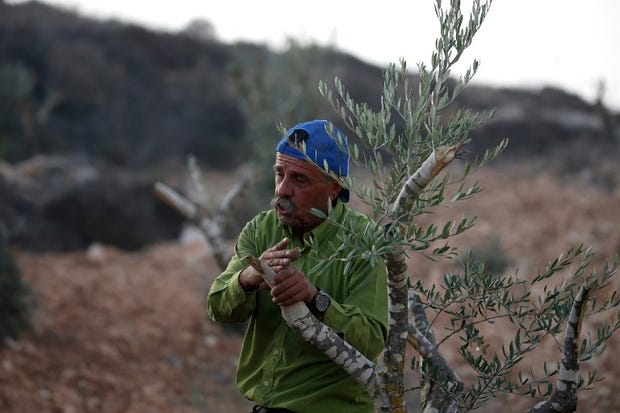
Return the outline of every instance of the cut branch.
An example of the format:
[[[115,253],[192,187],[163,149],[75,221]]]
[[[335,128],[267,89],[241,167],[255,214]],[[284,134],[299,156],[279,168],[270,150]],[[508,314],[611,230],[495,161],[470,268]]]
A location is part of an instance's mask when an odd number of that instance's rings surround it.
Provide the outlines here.
[[[407,284],[405,254],[402,246],[397,246],[394,253],[385,256],[388,273],[388,289],[390,322],[383,360],[385,365],[385,370],[382,374],[382,382],[386,385],[385,392],[389,395],[391,407],[389,411],[398,413],[406,411],[405,401],[404,370],[406,354],[406,342],[409,326],[407,310],[408,291]],[[396,218],[411,205],[413,201],[419,194],[454,158],[461,145],[457,144],[452,146],[441,146],[435,149],[417,170],[414,174],[409,177],[403,186],[393,206],[392,217]],[[445,392],[441,392],[441,396],[445,396]],[[393,228],[389,224],[386,228]],[[428,330],[422,336],[428,334]]]
[[[384,404],[380,399],[381,395],[379,382],[380,378],[376,372],[376,365],[339,336],[329,327],[316,318],[309,310],[305,302],[301,301],[288,306],[281,306],[282,316],[288,326],[299,334],[307,341],[319,349],[363,386],[374,399],[377,406]],[[272,281],[275,274],[274,270],[262,261],[251,255],[247,255],[245,259],[259,272],[268,285],[272,287]]]
[[[424,412],[429,411],[446,412],[446,413],[458,411],[457,401],[454,395],[462,390],[463,384],[460,378],[440,353],[436,345],[434,333],[430,327],[424,310],[415,297],[412,294],[409,298],[409,306],[415,323],[408,326],[408,343],[420,354],[427,366],[426,371],[428,375],[421,378],[421,399]]]
[[[460,392],[463,386],[462,381],[438,350],[435,343],[431,342],[427,337],[412,324],[408,325],[408,337],[407,341],[420,355],[428,366],[429,377],[425,377],[422,381],[422,385],[421,396],[424,412],[454,412],[458,411],[457,401],[454,395]]]
[[[166,184],[157,181],[154,186],[154,193],[158,198],[181,213],[185,218],[193,222],[197,219],[199,219],[198,214],[198,208],[196,204],[178,193]]]
[[[232,207],[235,201],[239,199],[248,186],[250,182],[249,176],[244,176],[234,187],[230,189],[220,203],[217,216],[220,217],[224,217],[229,216]]]
[[[587,301],[591,292],[591,288],[584,284],[579,290],[572,306],[566,329],[562,358],[558,379],[555,390],[548,400],[540,403],[528,411],[528,413],[572,413],[576,411],[577,401],[577,383],[579,368],[578,358],[579,354],[578,342],[581,331],[582,322],[585,312]]]
[[[394,204],[392,214],[395,217],[399,216],[402,212],[407,210],[409,205],[419,194],[455,157],[462,144],[456,144],[451,146],[443,145],[436,148],[423,163],[414,174],[409,177],[403,186]]]
[[[154,185],[154,194],[164,202],[178,211],[188,220],[198,226],[211,246],[213,254],[220,268],[225,269],[230,258],[229,250],[223,238],[223,227],[227,217],[230,213],[232,204],[244,190],[248,183],[248,179],[244,179],[232,188],[224,198],[217,211],[213,216],[209,216],[194,202],[186,198],[164,183],[158,182]]]

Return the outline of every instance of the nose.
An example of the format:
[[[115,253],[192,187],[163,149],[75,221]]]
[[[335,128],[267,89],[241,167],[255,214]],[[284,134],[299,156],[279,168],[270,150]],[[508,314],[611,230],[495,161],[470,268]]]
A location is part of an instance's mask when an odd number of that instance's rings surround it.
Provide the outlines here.
[[[289,178],[285,176],[276,179],[275,188],[275,195],[283,198],[287,197],[287,198],[292,196],[292,187],[291,182]]]

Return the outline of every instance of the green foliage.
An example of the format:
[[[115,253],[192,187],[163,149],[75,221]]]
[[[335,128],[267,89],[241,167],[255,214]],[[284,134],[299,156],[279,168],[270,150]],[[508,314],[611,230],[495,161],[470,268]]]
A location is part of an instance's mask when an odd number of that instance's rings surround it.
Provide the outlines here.
[[[11,338],[16,339],[21,332],[29,328],[30,324],[31,306],[29,301],[30,295],[29,289],[20,276],[19,269],[5,242],[3,234],[0,232],[0,344],[5,340]]]
[[[477,61],[455,83],[451,78],[452,67],[469,44],[485,18],[489,5],[475,1],[468,26],[463,28],[459,1],[453,1],[446,11],[437,1],[436,10],[442,29],[436,44],[437,50],[433,53],[430,67],[422,63],[418,63],[419,83],[414,89],[405,60],[401,60],[399,68],[392,63],[384,73],[383,92],[379,109],[375,110],[367,103],[359,103],[353,99],[339,78],[335,80],[336,93],[322,81],[318,87],[348,128],[358,137],[361,147],[353,143],[350,150],[352,162],[374,174],[372,186],[357,183],[351,176],[342,182],[371,208],[374,220],[379,228],[389,224],[388,242],[408,247],[431,258],[455,255],[455,250],[447,243],[430,250],[436,241],[448,239],[472,227],[476,218],[464,218],[458,223],[431,224],[423,229],[414,222],[414,217],[429,213],[435,208],[446,203],[447,186],[460,184],[450,201],[463,201],[481,191],[477,183],[465,187],[463,179],[499,154],[508,143],[504,140],[496,147],[486,152],[481,158],[466,162],[460,175],[454,178],[445,177],[434,181],[417,196],[413,205],[402,214],[395,216],[393,205],[407,178],[413,174],[437,147],[444,145],[464,145],[469,142],[471,131],[492,117],[493,112],[475,113],[468,109],[456,107],[454,101],[473,77],[478,67]],[[350,245],[356,235],[352,234],[342,244]],[[368,254],[360,250],[357,255]]]
[[[594,295],[603,296],[606,287],[618,268],[617,261],[604,264],[599,275],[591,262],[595,253],[580,245],[550,262],[544,271],[530,279],[523,279],[515,275],[494,273],[485,270],[484,263],[474,260],[470,253],[461,274],[446,274],[441,285],[426,286],[422,281],[417,281],[414,287],[420,301],[425,303],[431,326],[441,323],[440,331],[446,332],[437,344],[440,346],[452,340],[459,341],[458,351],[475,372],[478,378],[459,398],[463,411],[474,410],[501,392],[514,393],[529,397],[548,397],[551,391],[554,377],[559,372],[559,363],[545,363],[540,370],[519,368],[519,364],[540,345],[549,340],[560,342],[578,289],[584,283],[590,287]],[[582,340],[579,356],[582,361],[600,353],[609,337],[620,328],[620,320],[617,315],[605,319],[595,332]],[[591,301],[589,315],[600,314],[607,315],[620,307],[620,300],[613,291],[603,302]],[[580,377],[576,388],[585,388],[602,379],[596,372],[590,372],[585,378]],[[498,328],[511,332],[512,338],[505,342],[499,342],[495,332]]]
[[[372,185],[366,185],[348,177],[343,183],[370,207],[376,225],[361,233],[345,229],[334,243],[341,246],[341,256],[323,258],[347,260],[356,257],[372,260],[391,255],[400,248],[434,259],[457,256],[457,250],[448,244],[449,239],[473,227],[476,217],[419,226],[414,219],[450,202],[464,201],[481,192],[477,182],[466,187],[464,178],[497,156],[507,145],[506,139],[476,159],[463,163],[462,172],[455,176],[453,171],[435,179],[418,194],[403,213],[394,205],[407,179],[415,173],[439,146],[468,145],[471,131],[492,117],[493,112],[479,113],[455,105],[455,100],[475,74],[479,64],[475,61],[464,75],[453,81],[451,69],[471,42],[489,10],[490,2],[474,1],[466,26],[459,0],[452,0],[446,9],[439,0],[436,4],[436,13],[440,23],[440,33],[429,65],[418,64],[419,84],[413,88],[405,60],[385,70],[380,108],[376,109],[351,97],[340,79],[336,79],[333,90],[321,81],[319,88],[350,131],[359,139],[360,145],[350,144],[351,161],[372,173]],[[428,286],[419,280],[410,288],[429,318],[430,327],[442,332],[437,341],[437,347],[457,344],[458,352],[475,373],[477,380],[463,387],[445,385],[444,391],[457,402],[459,411],[473,410],[503,391],[530,397],[548,397],[553,388],[551,379],[558,373],[559,363],[543,364],[542,371],[521,369],[523,360],[548,340],[557,340],[564,330],[579,287],[585,284],[591,290],[590,315],[618,311],[620,303],[615,291],[598,305],[597,298],[605,295],[607,285],[617,270],[617,261],[604,265],[600,275],[592,266],[593,252],[580,245],[551,262],[542,273],[525,279],[505,272],[510,262],[494,241],[480,249],[471,251],[464,260],[462,273],[446,273],[442,283]],[[617,317],[606,317],[596,332],[581,341],[579,356],[582,361],[604,350],[606,340],[620,327],[620,321]],[[444,376],[426,362],[412,365],[425,381],[441,385]],[[578,380],[577,388],[585,388],[601,379],[595,371]],[[498,338],[488,334],[499,328],[512,332],[508,342],[497,342]],[[450,186],[459,186],[449,199],[446,195]],[[405,124],[401,131],[397,127],[397,121]]]

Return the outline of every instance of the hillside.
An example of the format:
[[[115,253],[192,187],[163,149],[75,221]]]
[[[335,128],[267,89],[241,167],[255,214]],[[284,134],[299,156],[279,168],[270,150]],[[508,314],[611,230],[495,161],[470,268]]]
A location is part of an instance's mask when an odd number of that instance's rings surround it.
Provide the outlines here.
[[[271,149],[278,137],[277,124],[291,125],[305,119],[328,118],[343,129],[343,124],[317,90],[318,80],[339,77],[355,100],[379,107],[382,82],[382,69],[334,49],[291,42],[288,49],[278,53],[258,44],[224,44],[217,39],[195,35],[190,29],[176,33],[160,32],[113,21],[100,21],[34,1],[11,5],[0,1],[0,193],[0,221],[8,230],[11,245],[31,251],[68,251],[84,249],[94,241],[132,251],[176,236],[182,223],[152,196],[151,187],[157,179],[183,187],[188,157],[193,156],[204,170],[228,173],[239,165],[253,162],[271,170]],[[478,85],[466,88],[449,112],[464,106],[479,111],[495,109],[495,118],[473,132],[466,156],[477,156],[505,137],[511,141],[502,159],[517,161],[535,158],[548,164],[548,169],[568,179],[588,175],[593,184],[612,190],[619,184],[614,168],[620,147],[619,116],[558,89],[546,88],[539,90],[497,89]],[[416,90],[417,76],[413,71],[410,75],[411,89]],[[403,121],[394,116],[398,131]]]
[[[204,294],[218,270],[207,245],[195,240],[185,243],[173,241],[155,245],[132,253],[97,244],[80,252],[36,254],[19,251],[17,255],[25,279],[32,287],[38,303],[33,331],[0,351],[0,411],[8,413],[96,412],[100,413],[249,411],[248,405],[237,393],[234,386],[234,371],[240,336],[231,329],[225,329],[207,320],[203,305]],[[564,250],[581,242],[589,243],[603,257],[620,252],[620,232],[618,226],[620,191],[607,193],[580,182],[564,183],[530,164],[505,168],[490,168],[475,176],[487,190],[461,206],[440,210],[434,220],[476,213],[480,224],[456,241],[463,251],[497,239],[501,249],[519,268],[520,275],[531,274]],[[614,351],[620,344],[620,337],[616,334],[603,356],[581,364],[584,372],[597,369],[606,379],[581,395],[579,412],[605,413],[620,405],[620,387],[615,379],[620,373],[620,366],[613,362]],[[453,264],[447,262],[433,263],[420,257],[414,257],[410,272],[412,279],[438,280]],[[559,353],[555,343],[548,343],[543,352],[527,358],[532,366],[557,359]],[[524,411],[533,401],[511,400],[512,412]],[[495,412],[506,399],[501,396],[481,412]],[[463,369],[454,353],[444,348],[443,352],[457,367]],[[218,184],[227,185],[226,178],[217,174]],[[597,320],[586,319],[586,330]],[[496,340],[501,338],[501,333],[493,333]],[[458,370],[467,379],[467,370]],[[617,277],[613,288],[620,287]]]

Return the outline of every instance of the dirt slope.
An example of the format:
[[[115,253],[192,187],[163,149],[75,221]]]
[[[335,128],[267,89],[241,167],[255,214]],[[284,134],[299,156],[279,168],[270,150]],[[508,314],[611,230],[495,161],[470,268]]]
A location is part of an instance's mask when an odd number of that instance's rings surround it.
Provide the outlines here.
[[[206,245],[197,242],[188,244],[172,243],[157,245],[137,253],[127,253],[94,244],[88,251],[66,254],[35,254],[16,252],[24,278],[34,291],[38,304],[33,331],[0,350],[0,411],[13,413],[78,412],[118,413],[123,412],[249,412],[249,405],[234,389],[234,370],[241,336],[208,321],[204,309],[204,295],[217,269]],[[465,214],[478,216],[479,225],[456,241],[465,248],[482,244],[496,237],[503,251],[512,259],[522,275],[530,274],[567,248],[581,242],[591,245],[604,256],[620,251],[620,191],[605,193],[573,181],[568,185],[526,168],[511,168],[503,170],[490,169],[475,176],[487,190],[472,200],[440,210],[424,219],[440,220]],[[620,408],[620,384],[614,381],[620,374],[620,366],[614,361],[620,342],[616,335],[603,357],[583,364],[584,370],[599,369],[607,378],[589,391],[581,393],[580,411],[605,412]],[[438,280],[451,263],[435,263],[413,256],[411,276]],[[550,350],[536,356],[532,364],[555,358],[557,349],[552,345]],[[535,402],[516,400],[509,411],[522,411]],[[481,411],[497,411],[499,401]],[[614,287],[617,291],[620,283],[617,279]]]

